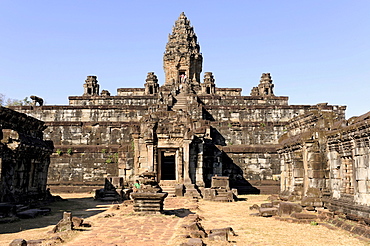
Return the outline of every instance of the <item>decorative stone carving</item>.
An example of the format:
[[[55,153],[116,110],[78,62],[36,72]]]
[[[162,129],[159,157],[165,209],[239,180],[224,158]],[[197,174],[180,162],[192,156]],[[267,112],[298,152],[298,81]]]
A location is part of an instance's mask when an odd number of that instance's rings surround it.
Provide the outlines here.
[[[258,87],[253,87],[251,92],[251,96],[260,96],[264,97],[269,96],[274,96],[273,90],[274,86],[274,85],[272,82],[271,76],[270,73],[263,73],[261,77],[260,84],[259,83]]]
[[[197,37],[189,21],[183,12],[175,23],[175,25],[172,30],[172,34],[169,35],[168,42],[166,46],[166,50],[164,56],[165,85],[174,85],[179,87],[179,85],[188,82],[196,86],[200,86],[200,74],[202,70],[202,55],[200,52],[200,47],[197,41]]]
[[[144,84],[145,88],[145,94],[150,95],[154,95],[158,93],[159,87],[157,76],[153,73],[155,72],[148,72],[147,79],[146,78],[146,83]]]
[[[83,96],[95,96],[99,95],[99,86],[97,78],[97,76],[87,76],[87,80],[86,78],[85,83],[83,86],[84,88],[84,92]]]
[[[214,95],[215,93],[215,80],[212,72],[206,72],[204,76],[204,82],[202,84],[202,92],[203,94],[207,94]]]

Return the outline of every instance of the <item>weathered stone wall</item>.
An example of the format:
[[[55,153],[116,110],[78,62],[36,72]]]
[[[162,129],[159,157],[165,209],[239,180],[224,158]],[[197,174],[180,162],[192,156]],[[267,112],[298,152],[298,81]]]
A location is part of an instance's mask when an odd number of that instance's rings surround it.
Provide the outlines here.
[[[4,107],[0,107],[0,198],[0,202],[27,202],[31,200],[37,200],[45,198],[46,192],[46,186],[48,169],[50,161],[49,157],[54,148],[51,141],[43,141],[43,131],[45,128],[44,123],[36,119]]]
[[[59,148],[64,153],[62,157],[57,157],[55,152],[51,160],[51,171],[49,175],[49,184],[66,183],[64,184],[100,183],[104,181],[104,177],[123,175],[128,180],[133,179],[133,170],[131,169],[134,158],[133,153],[125,150],[126,146],[132,146],[134,141],[132,136],[133,128],[139,126],[139,120],[148,113],[148,101],[140,101],[152,97],[134,97],[112,96],[110,101],[125,102],[125,104],[107,105],[107,98],[100,96],[71,97],[72,98],[81,98],[80,106],[47,106],[37,107],[31,106],[15,107],[13,108],[46,122],[47,128],[44,133],[45,139],[53,140],[56,152]],[[205,107],[209,113],[203,113],[203,119],[211,118],[209,123],[212,127],[212,140],[214,144],[237,149],[246,145],[258,145],[269,151],[255,152],[249,152],[236,154],[231,151],[226,151],[228,158],[232,159],[234,163],[242,169],[244,178],[251,180],[271,180],[273,176],[279,174],[276,164],[278,161],[276,151],[271,151],[271,147],[277,144],[279,138],[287,129],[288,120],[294,116],[317,109],[320,106],[280,105],[271,106],[255,105],[246,106],[245,102],[251,102],[244,97],[233,99],[236,106],[219,106],[210,104]],[[111,148],[116,148],[116,152],[120,157],[119,162],[115,162],[108,165],[102,156],[101,150]],[[344,109],[326,105],[324,109],[343,114]],[[205,164],[202,168],[216,170],[213,166],[214,158],[204,158],[212,159],[209,164]],[[67,149],[74,151],[80,149],[82,150],[70,156],[65,156]],[[82,101],[88,101],[84,107]],[[224,173],[230,172],[225,168]],[[99,105],[86,105],[90,103]],[[74,104],[75,100],[70,101]],[[68,168],[67,163],[71,164]]]
[[[346,121],[331,112],[317,111],[292,119],[287,127],[288,131],[280,140],[281,146],[278,151],[281,158],[281,193],[293,200],[302,200],[302,204],[306,206],[325,206],[338,211],[370,218],[370,210],[363,205],[370,205],[370,143],[370,113]]]
[[[370,205],[370,112],[359,117],[351,119],[347,122],[347,126],[337,128],[327,134],[328,142],[328,152],[327,154],[329,163],[332,197],[338,199],[344,198],[349,199],[356,203],[366,205]]]

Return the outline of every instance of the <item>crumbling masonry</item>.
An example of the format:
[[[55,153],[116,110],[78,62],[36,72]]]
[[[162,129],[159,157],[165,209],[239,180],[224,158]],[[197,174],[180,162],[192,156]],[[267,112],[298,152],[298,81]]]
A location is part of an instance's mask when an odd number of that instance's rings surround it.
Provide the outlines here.
[[[322,109],[296,117],[289,122],[288,131],[280,140],[282,146],[278,151],[281,157],[281,185],[282,195],[293,201],[301,201],[303,206],[318,207],[327,207],[336,211],[366,218],[370,218],[370,168],[370,112],[359,117],[354,117],[346,121],[333,112],[328,112]]]
[[[46,127],[43,122],[18,112],[0,106],[0,198],[0,202],[23,203],[27,203],[31,201],[44,199],[48,195],[46,187],[48,169],[50,162],[50,156],[53,150],[52,142],[43,140],[43,131]]]

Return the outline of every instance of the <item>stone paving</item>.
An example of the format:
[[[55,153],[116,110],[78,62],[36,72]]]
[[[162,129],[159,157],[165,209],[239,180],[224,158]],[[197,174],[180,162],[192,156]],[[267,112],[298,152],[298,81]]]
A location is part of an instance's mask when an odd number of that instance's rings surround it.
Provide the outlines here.
[[[93,221],[93,226],[90,230],[82,232],[73,240],[63,245],[74,246],[126,246],[124,245],[131,246],[136,245],[145,246],[168,245],[172,245],[171,240],[176,239],[176,232],[186,219],[182,218],[182,216],[158,214],[148,215],[137,215],[133,213],[132,204],[125,206],[121,206],[120,210],[110,210],[103,214]],[[187,199],[175,199],[167,198],[165,202],[165,211],[176,209],[180,211],[189,211],[188,208],[194,207],[194,202]]]

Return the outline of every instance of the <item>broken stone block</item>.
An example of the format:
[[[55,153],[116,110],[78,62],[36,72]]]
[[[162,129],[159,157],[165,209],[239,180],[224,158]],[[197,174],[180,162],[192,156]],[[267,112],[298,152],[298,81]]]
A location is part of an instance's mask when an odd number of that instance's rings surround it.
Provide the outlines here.
[[[72,217],[73,228],[82,226],[84,220],[82,218],[76,217]]]
[[[185,228],[191,233],[189,233],[192,238],[203,238],[207,237],[207,234],[204,229],[202,225],[198,222],[194,222],[189,225],[185,226]]]
[[[217,232],[211,233],[208,237],[210,241],[228,241],[228,233],[225,231],[219,231]]]
[[[297,212],[302,212],[302,206],[298,204],[289,202],[281,202],[279,206],[278,213],[279,216],[289,216],[294,213]]]
[[[38,246],[43,244],[46,240],[44,239],[39,239],[35,240],[28,240],[27,242],[27,246],[31,246],[35,245],[35,246],[37,245]]]
[[[263,217],[269,217],[277,215],[278,209],[276,208],[259,208],[259,215]]]
[[[52,232],[54,233],[66,231],[69,231],[73,229],[72,214],[73,213],[64,212],[63,215],[63,217],[53,229]]]
[[[23,239],[15,239],[8,245],[11,246],[27,246],[27,241]]]
[[[311,206],[314,207],[322,207],[323,205],[322,199],[317,197],[303,197],[301,201],[301,205],[305,207]]]
[[[275,200],[273,201],[272,202],[273,206],[279,206],[279,205],[281,201],[279,200]]]
[[[219,232],[221,231],[225,232],[229,235],[233,236],[237,236],[236,235],[234,231],[231,227],[225,227],[227,228],[214,229],[210,230],[210,234],[213,233]]]
[[[255,210],[259,209],[259,206],[256,204],[253,205],[248,208],[251,210],[257,209]]]
[[[315,208],[313,206],[309,206],[305,208],[307,211],[315,211]]]
[[[194,222],[189,225],[185,226],[186,229],[190,231],[199,230],[204,230],[204,229],[201,224],[197,222]]]
[[[313,214],[299,213],[294,213],[290,216],[297,219],[309,219],[313,220],[317,219],[317,215]]]
[[[190,237],[193,238],[206,238],[206,234],[207,235],[204,231],[200,230],[194,230],[196,231],[191,231],[190,233]]]
[[[262,203],[261,206],[261,208],[272,208],[273,207],[273,203]]]
[[[181,244],[180,246],[203,246],[205,245],[201,239],[199,238],[191,238],[186,242]]]
[[[272,195],[268,197],[268,200],[272,202],[276,200],[280,200],[279,199],[278,195]]]
[[[307,197],[320,198],[322,197],[322,191],[321,193],[320,189],[316,188],[308,188],[308,191],[307,189],[306,195]]]

